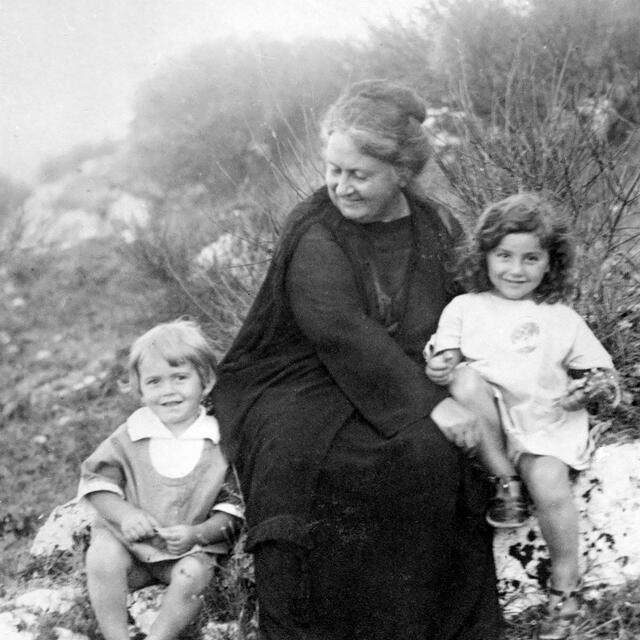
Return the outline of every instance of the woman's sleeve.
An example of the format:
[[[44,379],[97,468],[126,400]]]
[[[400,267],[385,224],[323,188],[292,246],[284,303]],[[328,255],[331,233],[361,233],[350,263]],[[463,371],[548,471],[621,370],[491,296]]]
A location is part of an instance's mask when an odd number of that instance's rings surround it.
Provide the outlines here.
[[[125,479],[119,454],[117,450],[113,445],[112,438],[108,438],[100,444],[94,453],[82,463],[80,479],[77,495],[78,499],[98,491],[109,491],[124,497],[124,485]]]
[[[315,224],[301,239],[295,251],[287,273],[287,292],[292,311],[300,329],[314,345],[319,357],[333,379],[365,419],[384,435],[392,436],[405,426],[429,415],[431,411],[447,394],[446,390],[431,383],[425,376],[424,367],[410,358],[387,332],[382,325],[366,315],[364,303],[357,287],[350,262],[340,247],[323,227]]]

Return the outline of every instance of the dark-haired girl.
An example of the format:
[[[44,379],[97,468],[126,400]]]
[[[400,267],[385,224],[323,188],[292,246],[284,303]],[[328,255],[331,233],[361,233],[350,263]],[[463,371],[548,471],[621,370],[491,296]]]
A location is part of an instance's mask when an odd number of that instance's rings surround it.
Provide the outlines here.
[[[496,527],[516,527],[526,522],[526,504],[522,496],[521,477],[534,501],[541,530],[547,542],[552,563],[549,610],[538,631],[539,640],[567,638],[578,608],[576,598],[579,579],[578,556],[578,514],[572,498],[569,471],[587,468],[593,447],[589,432],[586,404],[595,399],[616,403],[619,393],[612,360],[582,318],[564,303],[571,289],[572,245],[566,221],[543,197],[533,193],[519,193],[490,206],[482,213],[470,244],[460,256],[460,279],[469,293],[454,298],[443,311],[436,334],[431,338],[425,353],[428,377],[437,384],[448,385],[453,397],[478,415],[480,428],[477,455],[495,480],[496,492],[487,512],[487,522]]]

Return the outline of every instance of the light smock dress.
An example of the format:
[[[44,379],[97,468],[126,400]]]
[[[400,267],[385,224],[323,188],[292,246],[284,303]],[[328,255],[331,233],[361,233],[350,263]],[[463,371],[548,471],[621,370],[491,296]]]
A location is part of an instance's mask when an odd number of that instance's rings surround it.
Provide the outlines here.
[[[175,437],[149,408],[144,407],[137,410],[82,463],[78,499],[95,492],[106,491],[114,493],[150,514],[163,526],[200,524],[206,520],[216,511],[221,511],[239,518],[243,517],[242,501],[233,470],[221,450],[219,428],[216,418],[205,414],[203,410],[193,424],[179,437]],[[92,530],[107,528],[137,558],[143,562],[150,563],[174,560],[193,553],[226,554],[230,547],[228,541],[196,546],[184,554],[178,555],[170,554],[160,536],[137,542],[126,542],[118,527],[96,514]]]
[[[428,343],[434,352],[450,349],[460,349],[463,356],[462,366],[471,366],[493,387],[507,443],[508,456],[516,463],[522,453],[554,456],[576,470],[586,469],[593,449],[586,409],[567,411],[560,404],[570,381],[569,370],[585,370],[593,368],[614,368],[610,356],[581,317],[571,308],[561,303],[537,303],[531,299],[513,300],[504,298],[491,292],[466,293],[456,297],[443,310],[436,333]]]

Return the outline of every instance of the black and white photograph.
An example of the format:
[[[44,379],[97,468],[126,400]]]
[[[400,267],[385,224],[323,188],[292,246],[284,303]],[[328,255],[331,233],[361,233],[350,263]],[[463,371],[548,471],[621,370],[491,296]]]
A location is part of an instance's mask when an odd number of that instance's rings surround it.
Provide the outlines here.
[[[0,504],[0,639],[5,640],[633,640],[640,633],[640,1],[626,0],[0,0]]]

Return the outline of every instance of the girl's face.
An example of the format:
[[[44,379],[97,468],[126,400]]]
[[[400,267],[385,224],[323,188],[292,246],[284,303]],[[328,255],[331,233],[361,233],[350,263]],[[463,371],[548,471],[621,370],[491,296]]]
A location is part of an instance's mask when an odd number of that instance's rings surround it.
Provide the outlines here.
[[[367,155],[361,153],[350,135],[336,130],[329,136],[325,150],[326,171],[325,178],[331,200],[345,218],[361,223],[380,222],[388,222],[410,214],[408,205],[401,191],[401,180],[392,165]]]
[[[488,277],[497,294],[508,299],[517,300],[530,298],[542,281],[549,268],[549,252],[541,247],[539,237],[533,233],[524,232],[507,234],[495,248],[488,252],[486,257]]]
[[[178,365],[171,365],[156,349],[149,349],[143,355],[139,363],[138,369],[140,382],[140,391],[143,403],[154,412],[166,427],[175,435],[179,435],[183,432],[195,421],[199,414],[202,396],[211,389],[212,383],[205,388],[194,365],[188,361]]]

